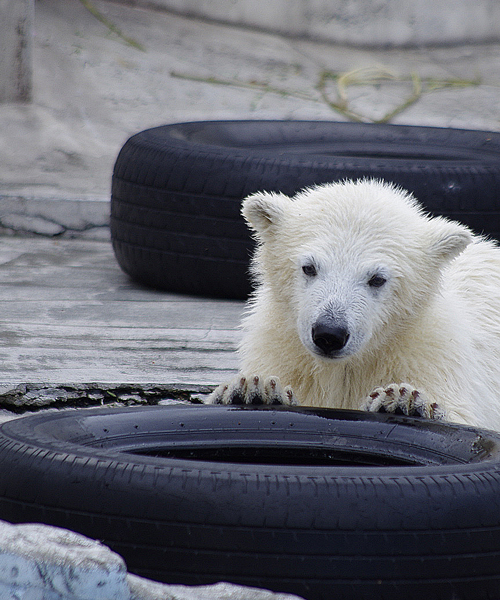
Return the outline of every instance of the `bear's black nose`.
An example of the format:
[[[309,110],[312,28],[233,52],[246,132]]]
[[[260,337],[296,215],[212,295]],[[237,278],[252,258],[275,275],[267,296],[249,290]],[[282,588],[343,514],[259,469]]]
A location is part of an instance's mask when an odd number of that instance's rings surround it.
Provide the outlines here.
[[[349,334],[346,328],[339,326],[335,326],[319,322],[312,327],[312,338],[314,343],[321,351],[325,356],[332,356],[345,346],[349,338]]]

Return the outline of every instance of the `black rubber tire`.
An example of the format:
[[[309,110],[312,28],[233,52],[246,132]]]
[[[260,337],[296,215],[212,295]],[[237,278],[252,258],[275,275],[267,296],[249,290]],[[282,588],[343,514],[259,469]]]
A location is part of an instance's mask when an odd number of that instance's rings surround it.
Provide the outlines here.
[[[275,407],[174,406],[114,409],[68,410],[57,413],[42,413],[8,422],[0,427],[0,518],[13,522],[41,522],[70,529],[101,540],[123,556],[132,572],[165,582],[191,584],[213,583],[221,580],[299,594],[309,600],[453,600],[500,599],[500,434],[465,427],[396,416],[349,411]]]
[[[279,191],[291,195],[307,186],[349,178],[374,177],[394,182],[413,192],[429,211],[459,220],[478,231],[500,238],[500,133],[421,127],[302,121],[223,121],[175,124],[149,129],[129,138],[116,159],[112,182],[111,231],[114,251],[121,268],[138,282],[169,291],[232,298],[245,298],[251,290],[248,267],[253,244],[240,213],[241,199],[256,191]]]

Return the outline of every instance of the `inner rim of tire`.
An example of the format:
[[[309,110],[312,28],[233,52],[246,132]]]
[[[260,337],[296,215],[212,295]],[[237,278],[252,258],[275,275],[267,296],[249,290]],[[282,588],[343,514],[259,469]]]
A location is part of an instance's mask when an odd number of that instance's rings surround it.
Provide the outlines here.
[[[248,446],[239,446],[225,446],[166,448],[159,447],[135,449],[127,449],[129,454],[159,458],[166,458],[227,463],[275,465],[312,466],[349,466],[353,467],[380,466],[424,466],[428,464],[426,461],[403,458],[375,452],[359,452],[328,447],[302,447],[298,446],[290,447],[262,445]]]
[[[353,144],[326,144],[320,145],[313,143],[277,144],[267,143],[252,145],[252,150],[259,151],[269,151],[281,156],[289,154],[316,155],[347,159],[369,159],[407,161],[415,160],[433,162],[437,161],[454,162],[466,160],[474,160],[466,150],[461,150],[456,148],[424,147],[418,144],[410,145],[400,145],[395,148],[388,146],[371,144],[357,147]]]

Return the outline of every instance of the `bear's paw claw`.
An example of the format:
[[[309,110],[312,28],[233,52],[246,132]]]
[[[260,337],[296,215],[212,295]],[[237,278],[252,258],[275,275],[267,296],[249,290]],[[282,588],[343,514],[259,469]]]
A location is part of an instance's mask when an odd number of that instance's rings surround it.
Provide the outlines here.
[[[292,390],[289,386],[283,387],[278,377],[269,377],[263,381],[260,377],[256,375],[249,377],[239,375],[231,381],[220,385],[211,393],[206,402],[210,404],[253,405],[296,405],[297,403]]]
[[[381,412],[401,414],[408,416],[417,416],[434,420],[443,420],[445,417],[445,413],[437,403],[431,402],[420,392],[412,386],[403,382],[402,384],[390,384],[389,386],[376,388],[371,392],[362,405],[362,410],[373,412]]]

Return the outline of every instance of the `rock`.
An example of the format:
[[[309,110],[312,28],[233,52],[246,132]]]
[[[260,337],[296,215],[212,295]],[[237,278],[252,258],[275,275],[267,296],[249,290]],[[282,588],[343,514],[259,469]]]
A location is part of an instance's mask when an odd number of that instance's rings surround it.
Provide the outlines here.
[[[152,581],[127,573],[124,560],[105,545],[81,535],[64,529],[38,524],[11,524],[0,520],[0,598],[32,600],[301,600],[298,596],[220,582],[214,585],[198,586],[169,585]]]
[[[64,529],[36,524],[26,524],[14,525],[0,521],[0,598],[24,598],[46,600],[130,600],[125,561],[101,543]]]

